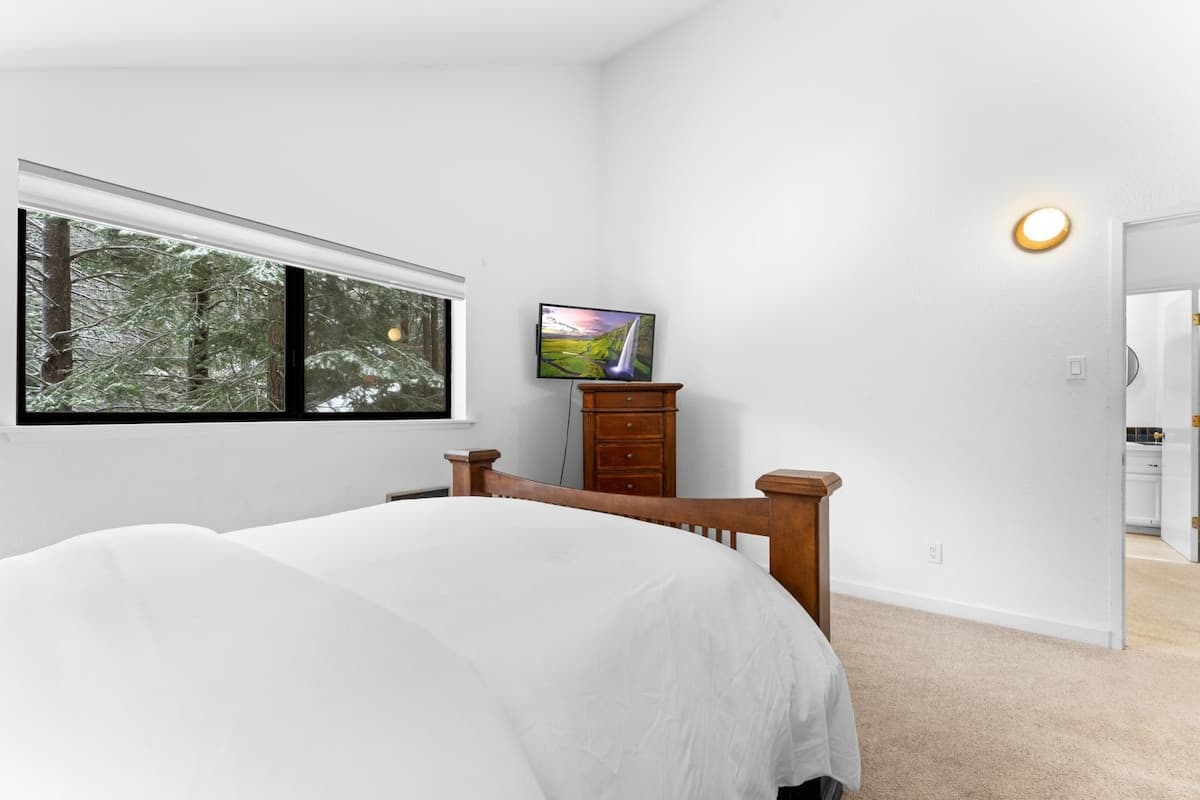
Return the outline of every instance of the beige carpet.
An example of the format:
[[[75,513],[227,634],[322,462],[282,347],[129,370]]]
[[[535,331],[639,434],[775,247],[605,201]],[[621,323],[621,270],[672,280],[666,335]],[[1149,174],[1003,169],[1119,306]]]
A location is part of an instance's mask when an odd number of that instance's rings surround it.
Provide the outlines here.
[[[1116,652],[835,595],[833,606],[833,641],[849,676],[862,750],[864,786],[857,800],[1032,800],[1039,798],[1195,800],[1200,797],[1200,658],[1143,648]]]

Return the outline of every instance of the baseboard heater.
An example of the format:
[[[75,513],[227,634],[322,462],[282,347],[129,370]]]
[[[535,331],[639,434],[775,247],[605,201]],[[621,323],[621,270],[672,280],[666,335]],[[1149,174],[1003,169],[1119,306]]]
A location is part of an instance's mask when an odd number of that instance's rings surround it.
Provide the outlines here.
[[[441,497],[449,497],[449,486],[409,490],[405,490],[388,493],[386,496],[386,502],[402,500]]]

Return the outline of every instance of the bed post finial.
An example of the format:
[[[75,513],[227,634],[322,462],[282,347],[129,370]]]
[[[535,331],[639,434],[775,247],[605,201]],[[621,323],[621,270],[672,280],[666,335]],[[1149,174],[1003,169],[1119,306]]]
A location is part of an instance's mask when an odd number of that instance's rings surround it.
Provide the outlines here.
[[[829,531],[828,496],[841,486],[842,480],[836,473],[787,470],[779,470],[760,476],[755,485],[769,499],[770,574],[802,604],[826,636],[830,638],[829,577]]]
[[[452,475],[451,496],[486,495],[484,488],[484,473],[491,470],[494,462],[501,457],[501,453],[494,449],[480,449],[478,450],[453,450],[445,452],[444,458],[452,463]]]

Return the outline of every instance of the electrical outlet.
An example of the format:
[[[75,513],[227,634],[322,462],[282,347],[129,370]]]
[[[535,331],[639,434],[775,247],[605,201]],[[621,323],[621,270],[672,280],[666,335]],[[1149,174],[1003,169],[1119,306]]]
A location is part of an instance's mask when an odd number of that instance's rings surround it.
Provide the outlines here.
[[[927,546],[927,562],[933,564],[940,564],[943,562],[942,543],[932,543]]]

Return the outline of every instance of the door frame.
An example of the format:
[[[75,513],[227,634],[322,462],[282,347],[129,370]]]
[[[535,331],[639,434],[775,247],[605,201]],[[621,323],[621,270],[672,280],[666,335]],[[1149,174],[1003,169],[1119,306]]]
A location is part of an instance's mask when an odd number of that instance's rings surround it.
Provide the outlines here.
[[[1200,202],[1147,215],[1122,219],[1110,218],[1110,279],[1109,346],[1110,382],[1108,389],[1109,424],[1106,433],[1109,454],[1108,491],[1108,518],[1111,522],[1110,551],[1110,623],[1109,646],[1113,649],[1122,650],[1127,644],[1125,560],[1125,499],[1124,486],[1126,409],[1125,356],[1127,337],[1125,320],[1126,308],[1126,237],[1129,229],[1151,224],[1193,224],[1200,219]],[[1200,288],[1200,282],[1183,286],[1175,285],[1147,291],[1159,291]]]

